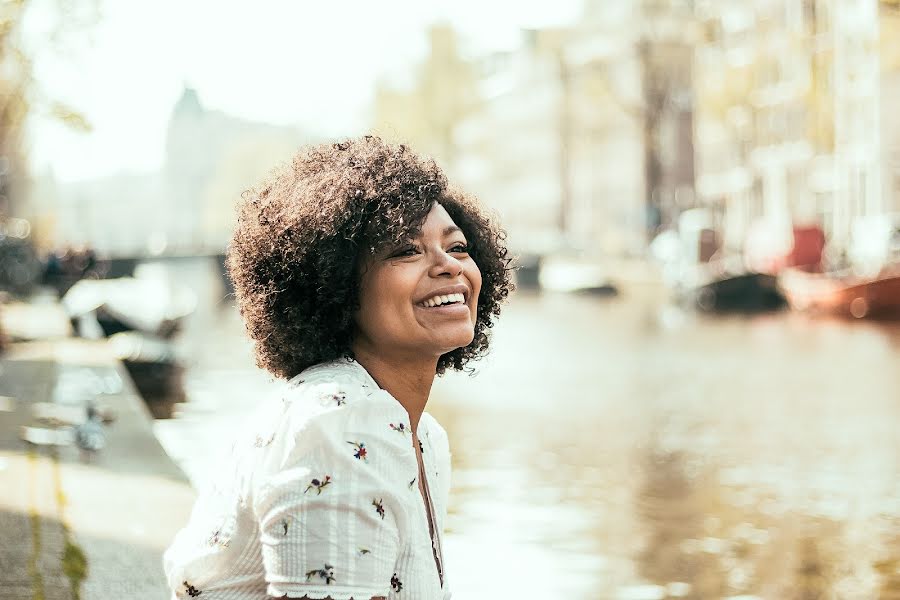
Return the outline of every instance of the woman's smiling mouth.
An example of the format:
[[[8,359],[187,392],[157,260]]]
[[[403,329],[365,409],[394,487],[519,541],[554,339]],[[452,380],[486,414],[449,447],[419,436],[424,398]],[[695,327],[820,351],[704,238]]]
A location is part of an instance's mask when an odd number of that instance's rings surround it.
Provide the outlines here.
[[[465,303],[465,295],[461,293],[449,293],[451,294],[436,295],[420,303],[420,306],[428,308],[456,304],[458,303],[463,304]]]
[[[469,287],[464,284],[457,284],[436,289],[430,292],[427,297],[415,303],[416,307],[432,313],[450,316],[470,315],[470,308],[467,303],[470,293]]]

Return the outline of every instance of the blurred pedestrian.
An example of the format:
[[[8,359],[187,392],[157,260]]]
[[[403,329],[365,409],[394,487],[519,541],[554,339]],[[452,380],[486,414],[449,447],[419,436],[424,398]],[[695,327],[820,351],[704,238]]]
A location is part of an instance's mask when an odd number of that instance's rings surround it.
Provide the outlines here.
[[[86,407],[86,421],[75,427],[74,434],[75,445],[80,449],[83,459],[87,460],[91,460],[96,452],[104,448],[106,444],[106,435],[103,426],[103,420],[101,415],[93,403],[89,403]]]
[[[447,598],[449,594],[441,543],[449,489],[450,458],[446,433],[425,408],[435,376],[462,368],[487,350],[489,330],[512,286],[504,234],[472,197],[451,189],[437,165],[404,147],[370,136],[306,149],[261,187],[245,194],[227,261],[241,313],[255,345],[257,364],[287,381],[278,396],[262,403],[234,442],[231,458],[200,495],[188,524],[177,536],[164,558],[168,580],[177,597],[230,598]]]
[[[9,342],[4,330],[2,313],[3,311],[3,299],[4,298],[0,297],[0,356],[2,356],[8,346]]]

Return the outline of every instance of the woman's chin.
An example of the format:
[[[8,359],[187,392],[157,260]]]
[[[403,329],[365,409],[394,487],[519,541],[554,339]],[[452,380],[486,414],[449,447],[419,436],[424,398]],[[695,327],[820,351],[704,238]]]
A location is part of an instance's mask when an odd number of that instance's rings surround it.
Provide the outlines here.
[[[474,329],[470,326],[468,327],[459,327],[452,330],[445,330],[440,332],[440,335],[432,335],[428,345],[427,353],[439,356],[469,345],[474,339]]]
[[[471,328],[466,331],[460,333],[452,337],[448,336],[441,346],[443,350],[440,354],[445,354],[467,346],[474,340],[474,332]]]

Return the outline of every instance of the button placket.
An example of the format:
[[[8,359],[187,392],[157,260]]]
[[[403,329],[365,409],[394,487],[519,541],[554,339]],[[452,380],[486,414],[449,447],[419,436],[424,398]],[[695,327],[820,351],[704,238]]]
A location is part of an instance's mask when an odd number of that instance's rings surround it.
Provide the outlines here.
[[[442,531],[439,529],[433,502],[430,492],[430,484],[426,489],[428,497],[429,506],[432,514],[432,519],[434,530],[434,537],[432,541],[437,546],[436,549],[440,561],[441,577],[441,583],[443,588],[444,574],[444,560],[442,550]],[[429,431],[426,429],[425,433],[428,459],[430,465],[425,464],[425,458],[423,455],[423,469],[432,469],[436,478],[438,475],[437,469],[436,455],[430,437]]]
[[[440,537],[440,533],[438,530],[435,512],[430,492],[427,461],[425,454],[431,454],[432,450],[430,442],[426,432],[426,440],[428,443],[428,452],[423,452],[421,445],[417,454],[417,462],[419,466],[419,476],[424,492],[424,497],[423,501],[426,514],[426,524],[428,528],[432,549],[441,587],[443,588],[444,577],[443,570],[443,557]],[[416,442],[422,443],[416,434]],[[418,457],[422,457],[420,463]],[[414,453],[416,450],[414,443]]]

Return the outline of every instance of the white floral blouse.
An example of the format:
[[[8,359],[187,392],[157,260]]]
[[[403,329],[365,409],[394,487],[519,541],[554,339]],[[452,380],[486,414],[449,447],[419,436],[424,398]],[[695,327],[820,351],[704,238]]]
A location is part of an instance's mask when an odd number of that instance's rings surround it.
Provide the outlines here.
[[[283,393],[262,405],[244,439],[236,441],[231,456],[197,500],[189,521],[164,554],[164,567],[174,598],[199,598],[203,600],[246,600],[280,596],[364,600],[381,595],[393,600],[447,600],[450,596],[440,547],[449,489],[450,457],[446,433],[431,415],[423,413],[417,431],[435,524],[435,541],[431,541],[426,504],[418,486],[419,469],[406,410],[386,391],[381,389],[359,362],[343,359],[311,367],[287,383]]]

